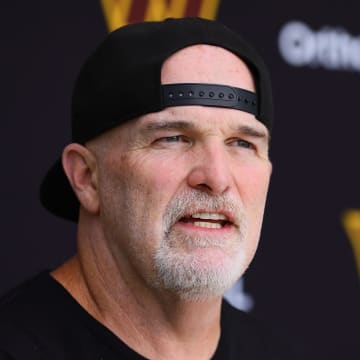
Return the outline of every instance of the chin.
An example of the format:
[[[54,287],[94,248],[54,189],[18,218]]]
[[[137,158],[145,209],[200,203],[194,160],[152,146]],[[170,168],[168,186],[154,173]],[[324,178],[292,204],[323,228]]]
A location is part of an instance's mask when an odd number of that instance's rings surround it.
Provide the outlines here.
[[[172,248],[163,247],[158,250],[155,259],[156,280],[153,284],[157,287],[173,293],[183,300],[192,301],[203,301],[210,300],[221,297],[241,276],[245,271],[248,265],[244,250],[239,248],[236,253],[230,254],[223,249],[215,248],[200,248],[190,251],[176,251]]]

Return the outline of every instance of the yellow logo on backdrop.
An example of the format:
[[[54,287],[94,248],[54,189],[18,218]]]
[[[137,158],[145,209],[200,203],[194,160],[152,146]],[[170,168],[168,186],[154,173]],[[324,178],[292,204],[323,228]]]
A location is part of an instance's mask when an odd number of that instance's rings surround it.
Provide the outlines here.
[[[351,242],[357,264],[358,273],[360,277],[360,209],[351,209],[346,211],[345,211],[342,217],[342,222],[346,232]]]
[[[100,0],[109,31],[111,31],[119,27],[133,22],[148,21],[155,21],[170,17],[177,18],[189,16],[195,16],[215,20],[220,0]]]

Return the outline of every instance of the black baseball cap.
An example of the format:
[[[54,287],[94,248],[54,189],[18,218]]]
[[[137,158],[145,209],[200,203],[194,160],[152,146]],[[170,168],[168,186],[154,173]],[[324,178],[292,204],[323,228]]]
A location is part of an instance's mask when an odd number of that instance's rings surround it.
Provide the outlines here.
[[[83,143],[118,125],[145,114],[159,111],[166,107],[173,106],[195,104],[211,106],[236,108],[251,113],[271,131],[273,116],[272,93],[268,71],[260,56],[242,37],[219,22],[198,18],[180,18],[154,22],[146,22],[127,25],[110,33],[83,65],[75,85],[72,100],[72,142]],[[164,61],[174,53],[186,47],[197,44],[214,45],[228,50],[243,60],[251,71],[255,84],[256,94],[246,90],[218,84],[161,84],[161,69]],[[44,207],[52,213],[65,219],[78,221],[79,203],[62,168],[60,158],[47,173],[40,187],[40,200]]]

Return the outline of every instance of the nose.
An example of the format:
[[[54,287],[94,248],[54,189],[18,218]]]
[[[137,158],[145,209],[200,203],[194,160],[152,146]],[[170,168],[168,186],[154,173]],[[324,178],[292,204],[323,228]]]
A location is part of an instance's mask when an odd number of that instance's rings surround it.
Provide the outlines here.
[[[225,193],[230,189],[232,181],[232,176],[230,162],[228,155],[222,145],[218,146],[214,145],[209,145],[198,150],[195,154],[195,160],[190,172],[189,172],[187,180],[189,186],[213,195],[219,195]]]

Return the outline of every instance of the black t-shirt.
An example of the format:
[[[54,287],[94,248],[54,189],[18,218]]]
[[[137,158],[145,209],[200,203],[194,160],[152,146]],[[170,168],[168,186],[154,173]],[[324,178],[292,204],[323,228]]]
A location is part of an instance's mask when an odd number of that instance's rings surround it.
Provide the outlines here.
[[[17,288],[0,300],[0,360],[100,360],[145,359],[126,345],[108,329],[86,312],[62,286],[47,273],[41,274]],[[283,347],[266,332],[248,315],[232,307],[224,301],[222,306],[221,329],[221,337],[213,359],[220,360],[234,360],[291,359],[285,352]]]

